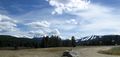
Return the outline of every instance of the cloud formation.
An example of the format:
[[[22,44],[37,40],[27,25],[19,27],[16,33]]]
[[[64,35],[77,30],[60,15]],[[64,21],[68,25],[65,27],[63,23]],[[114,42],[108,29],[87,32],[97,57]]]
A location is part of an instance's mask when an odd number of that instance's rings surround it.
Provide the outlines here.
[[[27,25],[32,27],[33,28],[46,28],[50,26],[50,23],[46,21],[37,22],[39,21],[35,22],[32,22],[25,25]]]
[[[53,6],[55,8],[53,12],[51,13],[54,14],[62,14],[63,12],[67,12],[79,10],[83,10],[86,9],[90,2],[89,0],[47,0],[51,6]]]
[[[76,31],[77,30],[76,34],[78,31],[79,33],[79,35],[82,34],[81,36],[88,35],[101,34],[99,35],[103,34],[101,35],[108,34],[120,34],[120,33],[117,32],[120,31],[120,27],[119,23],[120,25],[119,20],[120,22],[119,17],[120,19],[119,14],[120,13],[117,13],[113,12],[117,10],[116,9],[111,7],[103,6],[104,5],[90,3],[90,1],[80,0],[76,1],[78,0],[70,0],[62,2],[61,0],[49,0],[50,5],[54,7],[54,9],[53,13],[56,14],[63,14],[65,13],[77,16],[77,18],[72,20],[72,19],[65,22],[68,22],[65,24],[63,25],[58,28],[62,28],[63,27],[64,29],[69,30],[70,29],[68,29],[65,28],[70,28],[71,26],[72,30],[71,28],[70,30],[72,31]],[[70,24],[77,24],[72,26],[73,25],[68,26],[70,25],[66,24],[69,23]],[[68,5],[73,5],[69,7]],[[88,8],[83,8],[86,7]],[[119,10],[118,12],[120,12]],[[77,19],[77,23],[76,21]]]
[[[45,21],[39,21],[35,22],[32,22],[27,24],[31,29],[29,33],[30,35],[31,33],[34,37],[34,35],[40,36],[51,35],[60,35],[60,34],[59,30],[55,28],[51,28],[52,24],[51,26],[51,22]]]
[[[79,23],[74,19],[69,19],[71,20],[66,20],[66,23],[69,24],[77,25]]]
[[[23,37],[24,36],[29,37],[27,33],[20,30],[21,29],[17,27],[18,25],[17,26],[18,21],[11,18],[11,17],[4,15],[0,14],[0,35],[10,35],[18,37]]]
[[[42,2],[44,6],[39,6],[38,4],[37,7],[41,7],[40,8],[34,9],[29,12],[26,12],[26,14],[20,15],[14,15],[16,16],[8,15],[14,17],[14,18],[9,17],[5,15],[0,14],[0,34],[8,34],[21,36],[27,36],[31,37],[35,35],[39,36],[48,35],[60,35],[66,38],[70,36],[84,36],[98,34],[98,35],[105,34],[120,34],[120,25],[119,21],[120,16],[120,12],[119,8],[109,7],[102,4],[103,5],[96,3],[92,3],[92,1],[86,0],[46,0],[49,2],[49,6],[45,1],[44,3]],[[4,12],[2,11],[0,10],[0,12]],[[25,6],[26,8],[27,6],[27,5]],[[21,21],[21,23],[18,22]],[[103,0],[102,2],[104,2]],[[24,7],[24,5],[22,6]],[[9,9],[8,11],[10,11]],[[45,6],[47,7],[44,7]],[[3,33],[4,32],[6,33]]]
[[[15,31],[19,30],[15,27],[17,27],[16,22],[17,24],[17,21],[10,18],[10,17],[3,15],[0,14],[0,31],[3,32],[5,32]]]

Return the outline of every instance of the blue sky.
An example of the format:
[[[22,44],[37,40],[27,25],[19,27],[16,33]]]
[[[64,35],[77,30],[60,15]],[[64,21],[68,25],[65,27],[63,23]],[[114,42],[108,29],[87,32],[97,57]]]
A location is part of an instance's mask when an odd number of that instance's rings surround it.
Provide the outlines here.
[[[38,36],[49,35],[59,35],[63,38],[69,38],[72,36],[76,36],[76,38],[78,38],[91,35],[99,35],[116,34],[120,34],[120,22],[119,24],[120,18],[120,12],[119,8],[120,10],[119,4],[120,6],[120,0],[108,0],[110,1],[104,0],[66,0],[0,0],[0,34],[3,35],[11,35],[21,37],[25,36],[26,37],[33,37],[34,35]]]

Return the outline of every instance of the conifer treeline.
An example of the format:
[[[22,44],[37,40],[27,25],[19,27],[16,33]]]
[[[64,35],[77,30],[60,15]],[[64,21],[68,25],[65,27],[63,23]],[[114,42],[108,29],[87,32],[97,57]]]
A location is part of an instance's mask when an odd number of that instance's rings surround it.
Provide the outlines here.
[[[76,37],[72,36],[71,40],[67,39],[66,40],[62,40],[59,36],[55,36],[51,35],[53,36],[48,36],[39,38],[35,38],[29,39],[31,38],[24,38],[26,37],[22,38],[19,38],[11,36],[5,35],[0,35],[0,47],[15,47],[13,48],[18,49],[20,47],[24,47],[28,48],[26,47],[33,48],[42,48],[55,47],[75,47],[76,45],[75,38]]]

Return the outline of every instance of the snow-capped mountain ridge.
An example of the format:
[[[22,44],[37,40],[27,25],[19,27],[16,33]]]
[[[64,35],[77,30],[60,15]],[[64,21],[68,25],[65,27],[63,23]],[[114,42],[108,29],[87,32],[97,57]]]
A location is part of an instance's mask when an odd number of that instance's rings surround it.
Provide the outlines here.
[[[87,36],[80,39],[82,41],[92,40],[97,38],[101,38],[102,37],[97,35],[93,35],[91,36]]]
[[[80,39],[79,40],[77,43],[80,45],[120,45],[120,35],[101,35],[103,36],[97,35],[93,35],[91,36],[87,36]]]

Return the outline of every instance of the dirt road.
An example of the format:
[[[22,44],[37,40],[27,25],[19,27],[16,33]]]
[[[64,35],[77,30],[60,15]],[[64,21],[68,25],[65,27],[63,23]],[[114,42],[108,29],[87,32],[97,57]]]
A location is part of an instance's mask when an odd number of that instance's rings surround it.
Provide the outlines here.
[[[79,57],[120,57],[120,56],[112,55],[108,55],[96,53],[100,50],[105,50],[111,48],[112,46],[107,47],[109,46],[102,46],[100,47],[85,47],[80,49],[76,49],[73,51],[76,51],[78,53]]]

